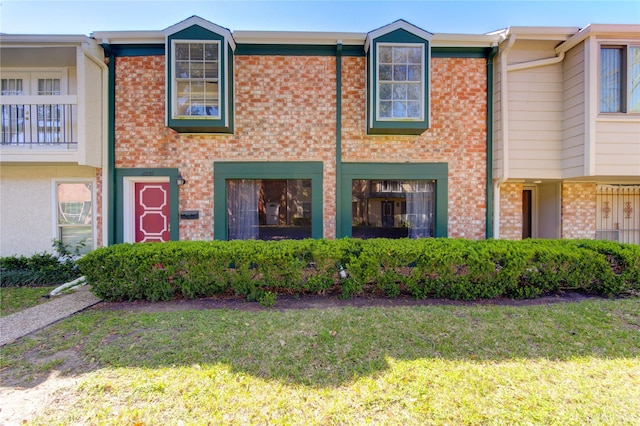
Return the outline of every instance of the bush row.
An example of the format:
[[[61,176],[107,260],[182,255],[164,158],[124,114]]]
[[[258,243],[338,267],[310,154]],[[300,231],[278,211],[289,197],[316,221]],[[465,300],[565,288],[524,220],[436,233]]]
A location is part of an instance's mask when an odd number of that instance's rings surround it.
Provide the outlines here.
[[[121,244],[95,250],[78,261],[82,271],[97,296],[109,301],[144,299],[154,301],[178,298],[196,298],[227,294],[241,295],[250,300],[261,300],[266,294],[270,299],[275,294],[311,294],[336,293],[344,298],[365,294],[383,294],[391,297],[407,294],[419,299],[431,297],[468,300],[503,297],[512,298],[531,298],[546,293],[567,290],[603,295],[617,295],[640,290],[640,246],[589,240],[538,240],[510,241],[498,240],[476,241],[449,239],[390,240],[386,239],[341,239],[337,240],[306,240],[273,242],[253,241],[170,242],[165,243]]]
[[[79,270],[72,259],[64,258],[48,253],[40,253],[29,257],[21,256],[10,256],[0,258],[0,287],[20,287],[27,286],[34,287],[56,285],[60,285],[73,280],[80,276]]]

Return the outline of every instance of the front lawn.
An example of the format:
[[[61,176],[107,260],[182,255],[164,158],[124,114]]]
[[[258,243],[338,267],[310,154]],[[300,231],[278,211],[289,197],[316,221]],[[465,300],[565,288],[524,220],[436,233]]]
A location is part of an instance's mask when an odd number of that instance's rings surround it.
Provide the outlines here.
[[[391,308],[352,308],[317,310],[265,310],[256,312],[223,310],[143,313],[88,311],[68,319],[32,337],[3,348],[1,378],[4,383],[32,386],[57,369],[64,375],[87,373],[78,384],[43,408],[34,424],[298,424],[303,425],[362,424],[420,425],[427,424],[640,424],[640,414],[636,401],[640,400],[640,299],[598,300],[525,307],[475,306],[434,306]]]
[[[0,287],[0,317],[9,315],[24,309],[37,305],[46,301],[47,300],[42,298],[52,291],[57,286],[49,286],[45,287],[12,287],[6,288]]]

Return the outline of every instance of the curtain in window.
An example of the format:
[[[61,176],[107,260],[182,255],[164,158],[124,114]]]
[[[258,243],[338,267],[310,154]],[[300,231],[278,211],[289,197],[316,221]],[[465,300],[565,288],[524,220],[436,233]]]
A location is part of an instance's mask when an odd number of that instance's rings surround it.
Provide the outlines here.
[[[621,69],[622,49],[616,48],[601,48],[601,71],[600,82],[601,86],[600,101],[600,111],[605,113],[610,112],[621,112]]]
[[[408,238],[426,238],[432,236],[433,204],[433,183],[422,181],[410,181],[405,183],[411,188],[406,194],[406,206],[407,217],[409,224]]]
[[[259,234],[258,223],[258,204],[260,185],[260,180],[228,180],[227,185],[228,232],[228,240],[238,239],[242,240],[251,239],[258,239]]]

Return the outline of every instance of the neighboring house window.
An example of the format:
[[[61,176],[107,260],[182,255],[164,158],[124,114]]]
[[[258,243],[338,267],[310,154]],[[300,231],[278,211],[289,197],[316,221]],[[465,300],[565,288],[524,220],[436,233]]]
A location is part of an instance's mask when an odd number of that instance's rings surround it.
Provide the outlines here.
[[[640,113],[640,46],[603,46],[601,50],[600,65],[600,113]]]
[[[377,120],[407,119],[412,120],[421,120],[424,113],[423,103],[424,99],[423,81],[424,51],[422,44],[402,45],[382,45],[378,46],[378,65],[377,69],[378,77]]]
[[[32,97],[24,100],[16,100],[2,105],[1,134],[1,144],[6,145],[56,145],[63,142],[64,136],[71,137],[68,133],[70,129],[69,124],[72,118],[72,111],[69,105],[64,105],[51,98],[41,100],[37,100],[32,96],[43,97],[59,96],[65,94],[64,81],[59,72],[47,72],[27,73],[15,73],[25,76],[14,78],[1,78],[1,95],[8,96]]]
[[[435,233],[435,188],[436,182],[432,180],[369,180],[360,179],[352,181],[352,238],[420,238],[433,237]]]
[[[73,251],[77,248],[80,253],[85,253],[93,249],[93,182],[57,182],[55,186],[56,208],[56,239]]]
[[[183,118],[195,116],[202,118],[220,118],[219,102],[220,42],[174,42],[174,75],[175,80],[174,84],[175,90],[173,114],[174,118]]]
[[[601,240],[609,240],[624,243],[640,244],[640,185],[598,185],[596,192],[596,239]]]
[[[286,180],[266,179],[233,179],[227,181],[227,213],[228,239],[250,239],[273,240],[311,238],[312,210],[311,179],[290,179]]]

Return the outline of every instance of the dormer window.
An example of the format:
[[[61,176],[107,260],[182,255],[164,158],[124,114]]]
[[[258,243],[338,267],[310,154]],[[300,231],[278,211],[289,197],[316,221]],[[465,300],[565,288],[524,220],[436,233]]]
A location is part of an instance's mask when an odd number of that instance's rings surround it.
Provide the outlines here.
[[[400,20],[368,34],[365,45],[368,63],[368,77],[367,130],[369,134],[420,134],[429,128],[429,75],[431,34],[404,21]]]
[[[167,125],[178,132],[199,133],[233,133],[233,52],[235,45],[230,31],[197,17],[192,17],[166,30],[167,38]]]
[[[220,42],[182,42],[174,41],[173,46],[175,60],[174,73],[174,86],[175,90],[173,114],[173,118],[186,118],[191,117],[220,119],[220,92],[219,88],[220,66]]]

